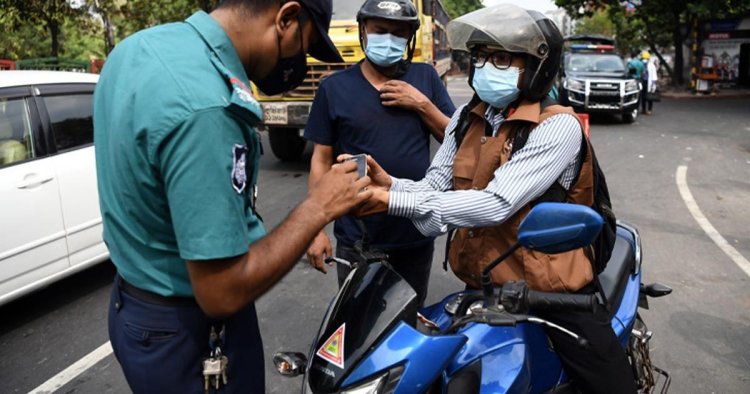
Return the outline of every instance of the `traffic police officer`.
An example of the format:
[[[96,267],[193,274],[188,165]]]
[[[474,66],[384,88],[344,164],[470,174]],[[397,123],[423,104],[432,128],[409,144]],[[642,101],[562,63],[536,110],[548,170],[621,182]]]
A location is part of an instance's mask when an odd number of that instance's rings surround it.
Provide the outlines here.
[[[342,60],[327,35],[332,11],[331,0],[225,0],[212,14],[198,12],[184,22],[160,26],[137,33],[121,43],[110,55],[95,92],[94,109],[96,160],[105,241],[118,271],[109,309],[109,334],[114,351],[132,391],[168,393],[204,392],[208,386],[226,392],[263,393],[265,389],[262,345],[253,302],[288,272],[324,225],[370,197],[368,177],[357,179],[356,163],[348,163],[332,168],[278,227],[267,234],[254,206],[261,144],[254,127],[262,118],[261,109],[248,87],[251,79],[267,94],[276,94],[300,85],[306,73],[306,52],[324,61]]]

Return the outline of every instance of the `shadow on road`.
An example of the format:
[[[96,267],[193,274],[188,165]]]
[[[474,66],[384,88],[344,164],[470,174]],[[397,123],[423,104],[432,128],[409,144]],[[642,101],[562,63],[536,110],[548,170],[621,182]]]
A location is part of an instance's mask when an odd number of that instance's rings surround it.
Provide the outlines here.
[[[747,334],[750,330],[750,326],[737,322],[730,321],[720,317],[708,315],[697,311],[689,311],[673,313],[670,318],[670,327],[686,341],[695,344],[704,355],[709,355],[724,364],[732,366],[740,370],[750,370],[749,360],[745,357],[750,353],[750,343],[747,339]],[[705,333],[712,333],[706,336]]]

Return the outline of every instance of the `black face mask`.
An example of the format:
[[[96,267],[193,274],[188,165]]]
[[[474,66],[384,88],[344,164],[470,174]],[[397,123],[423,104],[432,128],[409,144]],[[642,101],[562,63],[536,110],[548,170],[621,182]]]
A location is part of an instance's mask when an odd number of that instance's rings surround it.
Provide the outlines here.
[[[264,78],[254,82],[259,89],[266,95],[273,96],[292,90],[302,84],[307,74],[307,69],[306,54],[303,47],[303,40],[301,28],[301,23],[298,22],[298,28],[300,39],[300,51],[294,56],[287,58],[281,58],[281,38],[278,39],[279,51],[279,58],[277,64],[270,74]]]

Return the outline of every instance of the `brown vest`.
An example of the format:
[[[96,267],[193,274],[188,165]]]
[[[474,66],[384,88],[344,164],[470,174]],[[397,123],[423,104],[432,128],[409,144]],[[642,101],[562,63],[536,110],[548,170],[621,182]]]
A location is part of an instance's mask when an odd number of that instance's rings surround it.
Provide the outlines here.
[[[532,129],[550,116],[561,113],[575,114],[571,108],[558,105],[549,106],[542,111],[540,103],[523,102],[506,120],[495,137],[485,135],[485,119],[486,103],[481,103],[468,113],[470,125],[457,153],[453,165],[455,190],[483,190],[494,177],[494,172],[510,159],[515,132],[520,126],[530,123]],[[593,279],[592,266],[583,248],[563,253],[551,255],[519,248],[516,252],[491,271],[492,283],[501,284],[510,280],[525,280],[531,289],[544,291],[571,292],[580,289]],[[529,203],[504,222],[496,226],[477,228],[459,228],[451,243],[448,259],[454,274],[471,287],[480,288],[481,271],[516,242],[518,227],[531,208]],[[593,205],[593,170],[589,148],[576,182],[567,192],[567,201],[588,206]]]

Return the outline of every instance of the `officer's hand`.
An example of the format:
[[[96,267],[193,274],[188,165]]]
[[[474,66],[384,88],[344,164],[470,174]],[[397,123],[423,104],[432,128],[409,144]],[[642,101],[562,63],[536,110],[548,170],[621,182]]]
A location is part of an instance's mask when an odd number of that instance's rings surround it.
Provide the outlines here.
[[[346,161],[346,162],[334,164],[330,170],[313,186],[309,189],[308,198],[318,206],[328,222],[332,221],[342,216],[369,199],[372,195],[372,190],[365,190],[371,183],[370,178],[366,176],[358,179],[357,164],[355,161]]]
[[[324,263],[324,258],[332,256],[332,245],[328,236],[324,231],[320,231],[308,248],[307,253],[308,262],[313,268],[327,275],[326,263]],[[332,263],[327,264],[332,266]]]
[[[371,181],[370,188],[381,188],[385,190],[390,190],[392,182],[391,176],[378,164],[373,157],[367,154],[367,174]],[[337,162],[341,163],[346,161],[352,155],[346,154],[337,155]]]
[[[408,83],[400,80],[392,80],[385,83],[380,90],[380,96],[382,104],[387,107],[396,107],[414,111],[421,109],[429,100],[423,93]]]
[[[379,188],[373,188],[373,196],[362,205],[356,209],[353,213],[356,216],[361,217],[373,215],[379,213],[384,213],[388,211],[389,199],[389,191]]]

